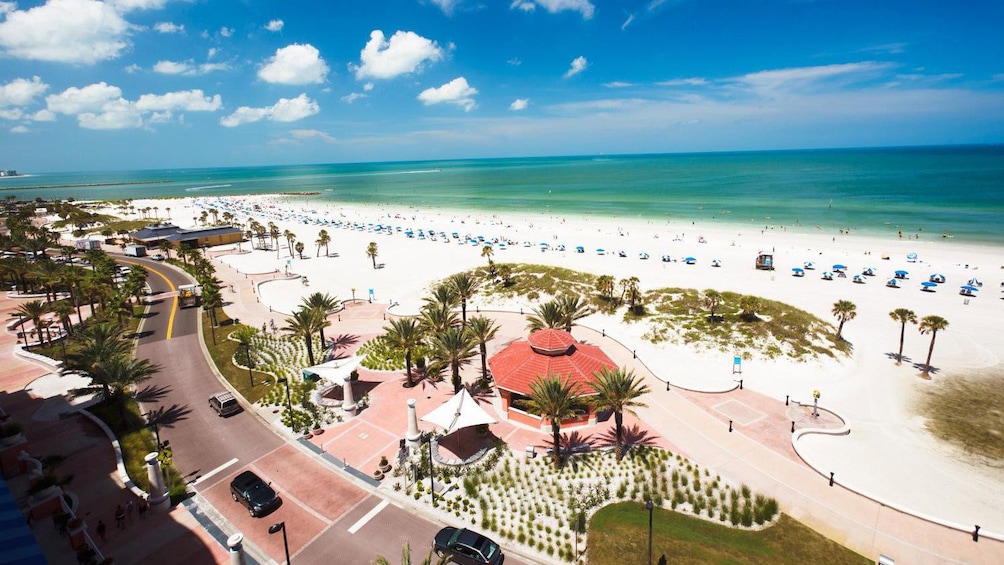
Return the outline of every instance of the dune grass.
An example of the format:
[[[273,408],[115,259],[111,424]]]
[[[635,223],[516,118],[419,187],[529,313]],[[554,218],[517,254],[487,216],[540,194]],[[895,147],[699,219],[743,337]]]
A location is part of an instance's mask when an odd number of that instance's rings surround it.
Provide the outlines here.
[[[830,565],[864,565],[872,561],[815,532],[787,515],[782,515],[776,524],[761,531],[747,531],[731,528],[668,510],[656,508],[653,515],[653,562],[657,562],[664,554],[670,564],[780,564],[826,563]],[[604,507],[595,513],[589,522],[588,539],[588,562],[592,565],[619,565],[625,563],[646,563],[648,558],[648,513],[639,502],[623,502]]]
[[[939,438],[959,446],[971,454],[1004,462],[1004,389],[1001,385],[1004,375],[998,373],[966,377],[952,377],[941,382],[922,399],[920,413],[927,418],[926,427]]]
[[[221,374],[249,403],[255,404],[274,386],[265,382],[273,383],[275,378],[273,375],[252,370],[253,379],[249,379],[248,370],[237,367],[232,360],[238,348],[238,342],[226,338],[232,333],[242,326],[233,322],[222,309],[217,309],[217,320],[221,325],[213,329],[207,312],[202,311],[202,321],[203,339],[214,363]],[[213,333],[215,331],[215,345]]]

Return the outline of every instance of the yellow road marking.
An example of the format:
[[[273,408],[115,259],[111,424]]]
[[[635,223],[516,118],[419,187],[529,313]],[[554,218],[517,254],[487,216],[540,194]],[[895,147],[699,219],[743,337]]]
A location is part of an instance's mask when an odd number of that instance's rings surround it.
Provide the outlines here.
[[[138,265],[151,272],[161,277],[169,286],[171,292],[175,292],[176,288],[170,280],[161,272],[145,264],[143,264],[126,260],[120,260],[121,262],[133,265]],[[178,307],[178,298],[176,295],[173,300],[165,340],[171,340],[173,329],[173,325]]]

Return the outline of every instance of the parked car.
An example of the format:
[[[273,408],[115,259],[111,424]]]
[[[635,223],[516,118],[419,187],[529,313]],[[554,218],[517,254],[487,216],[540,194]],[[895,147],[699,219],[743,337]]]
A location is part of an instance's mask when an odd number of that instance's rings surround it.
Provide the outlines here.
[[[453,562],[463,565],[502,565],[504,561],[504,555],[499,545],[490,539],[476,532],[466,529],[460,529],[452,527],[445,527],[436,534],[433,545],[434,552],[440,556],[449,556]]]
[[[231,483],[230,488],[233,499],[247,508],[251,517],[261,517],[277,507],[282,502],[273,489],[252,471],[246,471],[236,476]]]
[[[233,394],[229,392],[220,392],[213,395],[208,399],[208,403],[211,408],[217,412],[218,416],[228,416],[235,413],[240,412],[242,408]]]
[[[164,261],[165,259],[164,255],[159,253],[152,255],[151,258],[156,261]]]

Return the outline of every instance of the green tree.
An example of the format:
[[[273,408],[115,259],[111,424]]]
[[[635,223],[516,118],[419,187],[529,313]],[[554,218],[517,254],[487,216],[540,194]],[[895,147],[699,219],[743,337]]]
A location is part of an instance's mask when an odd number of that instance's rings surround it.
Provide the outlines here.
[[[931,334],[931,339],[923,373],[927,377],[931,370],[931,361],[937,333],[948,328],[949,322],[945,319],[939,316],[934,315],[930,315],[922,318],[919,325],[919,330],[922,335]]]
[[[323,324],[326,320],[321,316],[319,312],[313,309],[301,307],[294,313],[292,317],[286,318],[286,324],[283,330],[292,334],[296,337],[303,338],[305,341],[309,364],[314,366],[315,362],[313,350],[313,334],[319,332]]]
[[[435,356],[442,362],[450,366],[454,393],[459,393],[462,386],[460,371],[461,367],[468,364],[475,354],[475,342],[467,328],[453,326],[435,336],[432,344]]]
[[[554,300],[552,300],[536,306],[527,318],[527,329],[532,333],[542,329],[556,329],[563,328],[565,324],[565,316],[558,302]]]
[[[319,256],[320,247],[324,247],[326,251],[326,258],[329,254],[329,249],[328,249],[331,239],[330,235],[325,229],[321,229],[318,234],[318,238],[315,242],[317,249],[316,256]]]
[[[366,249],[366,255],[372,260],[373,268],[376,269],[376,259],[378,255],[378,246],[376,242],[370,242]]]
[[[494,321],[483,316],[474,316],[469,320],[468,328],[471,335],[477,343],[479,347],[481,362],[481,377],[483,382],[487,382],[487,342],[495,338],[500,328]]]
[[[293,256],[294,249],[293,244],[296,239],[296,235],[290,230],[283,230],[283,236],[287,243],[287,248],[290,256]]]
[[[424,307],[442,307],[451,310],[455,309],[458,305],[459,297],[454,287],[450,284],[442,284],[435,287],[430,296],[423,299],[425,304]]]
[[[448,283],[460,301],[462,313],[462,323],[467,324],[466,312],[468,300],[474,296],[479,290],[479,282],[465,272],[461,272],[454,275],[450,278]]]
[[[913,311],[905,308],[897,308],[889,313],[890,318],[901,324],[901,330],[899,342],[899,348],[897,356],[897,365],[902,364],[902,354],[905,338],[905,328],[908,323],[913,324],[917,324],[917,316]]]
[[[626,279],[623,279],[619,282],[623,289],[622,296],[622,300],[626,297],[628,301],[630,311],[637,312],[638,306],[641,296],[639,285],[640,285],[640,280],[636,277],[633,276]]]
[[[577,383],[573,383],[566,377],[559,377],[551,373],[546,378],[539,375],[530,384],[531,391],[529,397],[523,401],[524,406],[532,413],[539,415],[550,420],[552,434],[554,463],[555,469],[560,469],[562,462],[560,443],[561,420],[583,414],[587,405],[581,397],[582,390]]]
[[[339,305],[338,299],[334,296],[327,293],[315,292],[302,299],[301,303],[304,307],[316,310],[324,317],[325,323],[321,325],[319,333],[322,346],[326,348],[327,344],[324,333],[324,328],[330,326],[330,322],[326,318],[335,311]]]
[[[855,318],[856,316],[856,305],[850,301],[844,300],[838,300],[833,306],[831,313],[839,320],[838,330],[836,336],[836,340],[840,341],[842,333],[842,329],[845,323]]]
[[[559,309],[564,330],[570,333],[572,328],[576,321],[589,315],[592,313],[591,309],[584,303],[578,295],[561,295],[556,300]]]
[[[451,309],[446,306],[440,306],[428,305],[422,308],[420,322],[424,332],[428,335],[437,335],[442,333],[449,329],[459,325],[459,319]]]
[[[482,247],[481,256],[483,258],[487,258],[489,270],[489,273],[494,277],[495,271],[495,267],[493,259],[494,251],[494,246],[487,244]]]
[[[739,305],[742,312],[742,319],[749,321],[753,321],[757,319],[756,313],[761,307],[761,299],[752,295],[743,295],[739,301]]]
[[[33,300],[19,305],[15,312],[18,315],[31,320],[34,328],[37,333],[39,346],[43,343],[42,332],[42,317],[50,311],[48,303],[43,302],[39,300]],[[27,345],[27,334],[25,334],[25,341]]]
[[[420,325],[415,319],[410,317],[391,320],[390,325],[383,328],[385,332],[383,339],[389,346],[403,352],[405,360],[407,380],[405,386],[410,387],[415,385],[412,375],[412,353],[422,344],[423,336]]]
[[[294,248],[296,251],[298,256],[302,261],[303,257],[303,252],[305,248],[305,244],[299,241],[295,243]]]
[[[615,290],[615,280],[613,276],[607,275],[602,275],[597,277],[595,287],[602,298],[613,299],[613,295]]]
[[[243,365],[248,368],[249,384],[252,388],[254,385],[252,369],[255,367],[254,356],[254,340],[258,333],[258,328],[251,326],[241,326],[232,334],[234,339],[238,342],[238,347],[234,357],[237,364]]]
[[[597,411],[612,410],[615,418],[616,456],[619,461],[623,456],[623,411],[633,412],[631,408],[647,406],[636,399],[651,391],[631,370],[617,369],[612,369],[605,367],[595,374],[596,380],[590,385],[597,394],[593,400],[594,407]]]
[[[716,321],[716,312],[723,302],[723,297],[717,290],[709,289],[704,291],[703,304],[710,312],[710,321]]]

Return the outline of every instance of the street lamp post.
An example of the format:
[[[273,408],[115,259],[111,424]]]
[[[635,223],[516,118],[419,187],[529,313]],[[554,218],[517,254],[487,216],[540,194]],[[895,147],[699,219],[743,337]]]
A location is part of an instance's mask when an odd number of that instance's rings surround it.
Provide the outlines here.
[[[432,504],[435,508],[436,504],[434,486],[433,450],[432,434],[431,433],[426,437],[422,439],[428,443],[430,483],[430,492]]]
[[[268,534],[275,534],[281,531],[282,535],[285,553],[286,563],[288,565],[290,565],[290,558],[287,537],[286,533],[285,522],[284,521],[274,524],[268,528]]]
[[[278,378],[276,382],[279,383],[284,383],[286,386],[286,394],[287,406],[289,411],[290,419],[290,426],[293,431],[296,432],[298,431],[295,421],[293,411],[291,404],[290,391],[290,386],[289,382],[287,378]]]
[[[654,504],[651,498],[646,499],[645,506],[649,513],[649,524],[648,547],[648,565],[652,565],[652,547],[653,527],[653,514]]]

